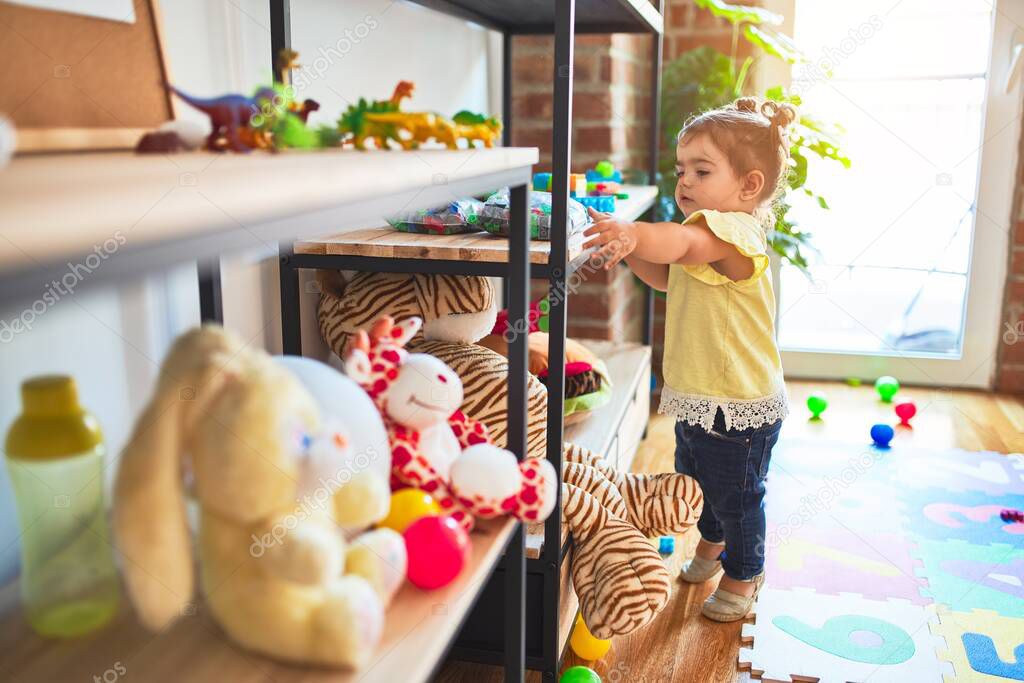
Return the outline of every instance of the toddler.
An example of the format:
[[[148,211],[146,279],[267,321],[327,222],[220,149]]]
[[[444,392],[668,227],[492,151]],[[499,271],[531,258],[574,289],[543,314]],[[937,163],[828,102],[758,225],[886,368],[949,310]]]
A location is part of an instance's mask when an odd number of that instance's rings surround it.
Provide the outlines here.
[[[766,233],[771,225],[771,207],[782,188],[789,159],[787,129],[797,116],[794,108],[787,104],[742,97],[731,104],[690,119],[678,135],[675,199],[686,219],[681,223],[620,222],[608,215],[591,212],[596,224],[587,230],[587,247],[596,246],[609,269],[622,259],[648,285],[667,294],[663,373],[665,382],[659,412],[677,417],[675,469],[695,478],[702,488],[706,502],[697,526],[701,536],[694,558],[683,566],[681,579],[700,584],[723,571],[716,591],[703,603],[702,614],[717,621],[735,621],[747,615],[764,580],[765,481],[772,452],[788,409],[780,357],[774,334],[775,303],[768,264]]]

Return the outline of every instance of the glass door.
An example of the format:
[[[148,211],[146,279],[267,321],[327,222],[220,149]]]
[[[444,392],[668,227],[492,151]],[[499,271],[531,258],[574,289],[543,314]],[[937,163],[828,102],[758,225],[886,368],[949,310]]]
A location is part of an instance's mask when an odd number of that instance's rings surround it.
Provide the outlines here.
[[[844,126],[843,152],[853,160],[850,169],[811,160],[807,184],[829,201],[828,212],[795,196],[793,214],[802,229],[812,232],[818,253],[808,275],[790,266],[780,271],[778,332],[787,376],[868,377],[891,373],[908,382],[940,385],[989,386],[1001,327],[999,322],[1020,132],[1021,79],[1013,77],[1015,44],[1023,38],[1024,4],[1021,0],[868,0],[856,3],[814,0],[793,1],[794,36],[812,62],[793,67],[791,89],[801,95],[805,113]]]

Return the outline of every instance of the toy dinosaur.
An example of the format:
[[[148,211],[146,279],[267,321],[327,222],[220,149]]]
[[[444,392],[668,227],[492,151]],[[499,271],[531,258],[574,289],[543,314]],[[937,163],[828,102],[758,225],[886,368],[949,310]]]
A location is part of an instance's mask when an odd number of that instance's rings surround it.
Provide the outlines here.
[[[455,127],[456,138],[466,139],[472,147],[472,141],[479,140],[488,148],[493,147],[495,142],[500,136],[502,129],[502,123],[495,117],[486,117],[482,114],[462,110],[454,115],[453,120]]]
[[[398,111],[402,99],[410,97],[415,85],[407,81],[400,81],[389,100],[377,100],[370,102],[362,98],[355,104],[349,106],[339,119],[337,127],[344,143],[350,143],[357,149],[365,149],[365,141],[368,137],[374,140],[378,148],[383,149],[388,147],[387,141],[391,140],[403,144],[394,126],[386,123],[370,121],[366,117],[372,114]]]
[[[226,149],[241,152],[248,152],[259,144],[248,144],[243,137],[248,137],[250,143],[255,143],[255,136],[247,135],[243,136],[242,130],[250,125],[252,118],[261,114],[261,107],[267,102],[273,102],[276,94],[272,88],[260,88],[252,98],[239,94],[230,94],[212,98],[200,98],[190,95],[167,83],[168,89],[191,106],[207,115],[211,123],[211,130],[206,143],[207,148],[213,151],[222,151]]]
[[[384,113],[368,113],[365,118],[369,123],[387,127],[395,132],[395,140],[405,149],[417,149],[421,143],[427,142],[433,139],[451,149],[457,149],[457,140],[454,125],[439,115],[429,112],[408,113],[404,112],[388,112]],[[402,136],[403,131],[406,135]]]
[[[377,149],[388,149],[393,142],[403,149],[415,149],[425,142],[435,141],[451,149],[457,149],[459,140],[464,138],[471,147],[474,140],[479,140],[487,147],[492,147],[500,134],[503,125],[497,119],[466,111],[459,111],[451,121],[434,112],[405,112],[400,110],[402,100],[411,97],[415,84],[401,80],[389,100],[368,102],[364,99],[349,107],[339,121],[339,130],[345,143],[349,143],[358,149],[365,149],[365,139],[374,139]]]

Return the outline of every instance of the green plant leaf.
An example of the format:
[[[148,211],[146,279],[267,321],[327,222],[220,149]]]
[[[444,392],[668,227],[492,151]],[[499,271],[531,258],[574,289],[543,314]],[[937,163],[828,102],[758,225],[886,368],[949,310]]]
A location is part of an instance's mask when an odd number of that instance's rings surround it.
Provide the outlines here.
[[[788,36],[774,31],[766,31],[754,25],[746,24],[743,28],[743,35],[751,43],[771,55],[779,58],[790,64],[794,64],[808,61],[804,55]]]
[[[792,163],[792,171],[789,183],[789,187],[793,189],[798,189],[802,187],[806,181],[808,165],[807,159],[800,150],[791,150],[790,155]]]
[[[784,20],[782,16],[762,8],[733,4],[717,0],[695,0],[696,6],[709,11],[715,16],[724,19],[733,25],[744,24],[758,24],[781,25]]]

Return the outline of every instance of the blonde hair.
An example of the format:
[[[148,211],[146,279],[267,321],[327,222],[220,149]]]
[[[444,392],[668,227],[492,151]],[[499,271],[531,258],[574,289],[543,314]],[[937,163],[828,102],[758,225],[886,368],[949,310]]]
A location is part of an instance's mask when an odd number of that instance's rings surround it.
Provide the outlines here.
[[[797,118],[797,110],[790,104],[751,97],[742,97],[728,105],[691,116],[677,135],[677,143],[688,141],[699,135],[706,135],[715,146],[723,152],[736,175],[742,177],[752,170],[759,170],[765,177],[765,185],[757,198],[767,210],[759,217],[770,227],[771,207],[784,191],[788,173],[789,147],[788,128]]]

